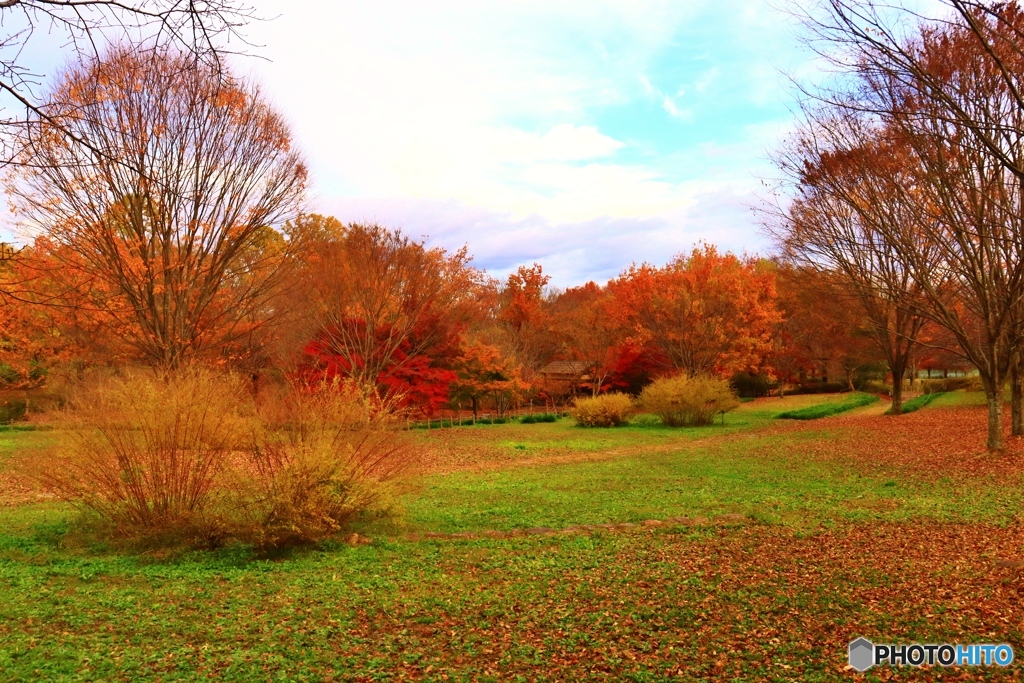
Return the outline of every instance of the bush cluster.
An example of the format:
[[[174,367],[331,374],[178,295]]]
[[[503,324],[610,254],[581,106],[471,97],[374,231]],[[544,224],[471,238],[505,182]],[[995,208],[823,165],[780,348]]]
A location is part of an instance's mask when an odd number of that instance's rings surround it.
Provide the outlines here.
[[[892,387],[884,382],[879,380],[868,380],[860,384],[860,390],[867,393],[878,394],[883,394],[887,395],[891,393]]]
[[[539,413],[535,414],[530,414],[522,417],[519,421],[523,424],[548,423],[552,423],[557,422],[560,416],[556,413]]]
[[[373,392],[344,384],[328,384],[293,392],[258,406],[256,424],[233,507],[242,517],[241,536],[259,547],[282,547],[317,542],[335,534],[357,515],[379,503],[386,494],[387,485],[411,463],[411,453],[397,438],[397,432],[389,426],[389,413],[377,404]]]
[[[739,405],[739,401],[728,383],[718,378],[707,376],[690,377],[685,375],[659,379],[644,389],[640,397],[640,404],[645,410],[658,416],[664,425],[673,427],[706,425],[711,424],[717,415],[733,410]]]
[[[143,372],[103,381],[70,394],[67,407],[56,419],[54,451],[27,463],[28,471],[61,498],[100,516],[119,537],[210,547],[235,539],[263,549],[320,541],[336,533],[357,514],[381,500],[389,483],[411,460],[412,452],[398,441],[386,415],[367,393],[346,385],[296,389],[256,403],[238,378],[205,370],[188,370],[162,376]]]
[[[483,418],[478,418],[474,419],[470,417],[462,419],[461,423],[453,418],[444,418],[422,422],[412,423],[411,429],[443,429],[461,427],[466,427],[480,425],[500,425],[509,423],[510,419],[505,417]]]
[[[959,390],[964,390],[970,392],[975,392],[982,391],[983,387],[979,376],[970,376],[968,377],[962,377],[935,379],[924,379],[920,380],[922,390],[925,394],[949,392]]]
[[[841,393],[849,391],[849,386],[847,383],[833,382],[813,382],[799,385],[787,393],[794,395],[799,395],[831,393]]]
[[[729,383],[732,388],[740,398],[756,398],[768,395],[771,387],[767,377],[763,375],[744,372],[740,372],[733,375]]]
[[[613,427],[622,425],[627,423],[633,411],[633,401],[629,396],[617,393],[612,393],[584,398],[577,398],[571,413],[578,426],[587,427]]]

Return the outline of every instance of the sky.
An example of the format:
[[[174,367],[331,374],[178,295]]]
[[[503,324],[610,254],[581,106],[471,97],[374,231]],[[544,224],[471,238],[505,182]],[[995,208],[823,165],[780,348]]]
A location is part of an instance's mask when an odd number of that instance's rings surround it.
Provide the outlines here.
[[[807,73],[814,61],[796,39],[796,28],[777,0],[538,0],[373,0],[248,0],[264,20],[246,27],[249,56],[234,57],[234,70],[259,82],[264,94],[291,123],[294,137],[306,154],[313,177],[307,209],[351,222],[376,222],[453,251],[466,244],[476,263],[496,278],[537,261],[561,288],[613,277],[635,261],[659,265],[703,240],[735,252],[767,253],[770,248],[751,209],[773,170],[767,156],[793,124],[794,93],[788,77]],[[64,58],[58,46],[44,39],[33,44],[38,71],[53,75]]]
[[[541,263],[554,285],[564,287],[613,277],[634,261],[661,264],[702,240],[736,252],[765,253],[769,247],[751,210],[763,178],[773,175],[767,155],[791,126],[794,97],[788,78],[807,69],[812,57],[799,47],[791,19],[766,0],[585,1],[523,0],[497,2],[425,1],[326,2],[261,0],[254,5],[267,20],[247,30],[258,59],[241,59],[239,67],[261,83],[267,96],[291,121],[295,136],[308,155],[313,178],[309,209],[347,221],[374,221],[451,250],[467,244],[477,264],[498,278],[524,264]]]

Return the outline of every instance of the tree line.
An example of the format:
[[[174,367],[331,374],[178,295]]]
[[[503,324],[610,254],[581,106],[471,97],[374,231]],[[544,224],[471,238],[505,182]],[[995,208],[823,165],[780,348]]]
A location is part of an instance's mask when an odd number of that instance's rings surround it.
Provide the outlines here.
[[[986,4],[950,0],[948,14],[934,21],[864,1],[828,0],[806,15],[813,46],[836,66],[837,79],[805,95],[799,130],[775,158],[786,179],[766,220],[780,252],[772,259],[723,253],[703,244],[661,266],[636,263],[609,281],[556,291],[540,265],[524,266],[500,282],[473,266],[468,250],[445,251],[382,226],[349,224],[303,211],[309,174],[283,117],[270,106],[255,85],[178,43],[113,46],[74,62],[7,136],[14,150],[3,181],[15,216],[32,241],[3,265],[1,330],[6,375],[37,382],[48,368],[140,363],[168,369],[199,360],[250,373],[256,386],[274,373],[314,381],[348,378],[427,416],[443,408],[507,407],[527,400],[557,401],[567,391],[638,391],[654,377],[669,375],[761,376],[784,386],[810,374],[842,379],[851,389],[858,369],[878,364],[892,374],[893,413],[900,413],[903,381],[925,366],[977,368],[989,401],[989,448],[1002,446],[1002,390],[1011,381],[1014,434],[1024,434],[1024,403],[1019,365],[1022,283],[1019,189],[1024,167],[1020,146],[1021,13],[1016,3]],[[568,387],[552,384],[551,375],[569,376]]]
[[[989,3],[949,0],[945,14],[926,18],[902,6],[870,0],[828,0],[804,14],[812,47],[834,67],[835,78],[805,93],[799,130],[776,158],[787,180],[771,229],[789,261],[840,275],[859,301],[893,373],[898,375],[920,343],[955,354],[977,369],[989,403],[988,447],[994,451],[1003,447],[1003,391],[1008,380],[1012,389],[1013,435],[1024,435],[1021,368],[1024,277],[1021,180],[1024,176],[1024,100],[1021,89],[1024,72],[1024,15],[1016,2]]]

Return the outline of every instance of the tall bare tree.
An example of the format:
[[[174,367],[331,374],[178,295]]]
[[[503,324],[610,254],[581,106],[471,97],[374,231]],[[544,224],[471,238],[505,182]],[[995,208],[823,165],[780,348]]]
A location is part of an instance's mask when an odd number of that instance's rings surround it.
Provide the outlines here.
[[[1001,114],[1008,109],[1024,110],[1024,12],[1017,1],[993,2],[986,0],[939,0],[947,11],[923,15],[909,4],[887,0],[821,0],[803,3],[802,15],[810,31],[810,45],[843,73],[857,73],[867,81],[882,78],[917,100],[934,102],[942,111],[942,120],[957,124],[995,159],[1018,177],[1024,178],[1024,162],[1019,153],[1021,130]],[[955,63],[942,58],[945,49],[970,50],[977,65],[983,65],[1003,101],[994,109],[990,101],[965,101],[957,78],[950,78],[949,68]],[[886,117],[888,107],[874,98],[877,93],[870,87],[860,91],[865,98],[856,102],[862,110]],[[845,83],[836,91],[844,106],[851,105]],[[818,90],[816,96],[830,97],[828,91]]]
[[[63,269],[88,283],[91,306],[151,364],[174,366],[187,357],[235,339],[255,310],[263,306],[281,260],[267,231],[296,212],[305,191],[307,171],[284,120],[262,100],[258,88],[176,52],[116,49],[71,68],[52,91],[41,115],[19,131],[20,165],[11,168],[6,184],[17,216],[26,228],[38,231],[52,247],[46,251]],[[90,144],[82,145],[64,135],[67,129]]]
[[[912,220],[894,223],[887,240],[922,292],[926,314],[953,334],[964,356],[978,368],[989,402],[989,449],[1002,448],[1002,391],[1020,347],[1022,284],[1021,181],[1024,168],[1024,109],[1021,105],[1019,77],[1024,72],[1019,39],[1023,20],[1016,2],[989,4],[949,1],[950,12],[939,18],[924,18],[898,5],[872,0],[825,0],[825,12],[810,21],[817,43],[845,76],[814,95],[828,106],[865,116],[883,140],[894,141],[907,150],[905,174],[913,191],[903,191],[904,204],[915,214]],[[919,249],[923,242],[935,248],[927,255]],[[1024,419],[1013,422],[1024,431]]]
[[[6,31],[0,41],[0,164],[24,163],[18,151],[18,129],[49,116],[41,90],[45,76],[27,55],[42,46],[41,41],[57,42],[75,59],[98,59],[110,44],[130,44],[142,49],[156,50],[173,48],[212,68],[221,68],[223,51],[245,45],[240,29],[255,17],[252,8],[232,0],[1,0],[0,5],[0,23]],[[64,134],[87,147],[92,142],[66,127]],[[60,126],[59,119],[50,119],[50,125]]]
[[[785,256],[798,263],[840,274],[855,305],[863,312],[878,350],[882,353],[893,376],[892,414],[902,413],[902,382],[906,378],[925,320],[920,301],[921,293],[913,274],[890,244],[894,231],[917,218],[905,201],[907,175],[900,161],[907,156],[896,147],[877,143],[856,115],[841,111],[829,113],[809,113],[808,122],[794,138],[790,148],[775,156],[778,165],[793,182],[794,196],[790,204],[781,206],[769,225]],[[929,259],[933,249],[923,240],[917,246],[923,259]]]

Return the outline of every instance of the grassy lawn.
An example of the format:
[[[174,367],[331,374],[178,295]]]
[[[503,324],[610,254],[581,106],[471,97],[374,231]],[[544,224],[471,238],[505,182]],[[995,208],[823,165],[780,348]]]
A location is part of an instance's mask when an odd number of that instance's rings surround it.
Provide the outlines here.
[[[427,454],[423,472],[408,483],[396,517],[363,521],[359,530],[375,539],[370,546],[330,545],[269,560],[256,560],[246,548],[172,556],[118,552],[86,540],[69,508],[16,491],[0,501],[0,674],[3,680],[460,680],[847,680],[845,645],[859,635],[880,642],[1008,642],[1024,657],[1022,491],[1024,448],[1015,443],[1002,456],[983,453],[985,418],[976,396],[954,391],[909,416],[884,416],[885,402],[821,420],[799,423],[774,419],[776,414],[843,398],[819,396],[757,400],[726,416],[725,424],[685,431],[646,426],[584,431],[565,420],[552,424],[483,426],[413,433]],[[409,541],[405,534],[621,522],[725,512],[746,514],[747,523],[497,539]],[[863,680],[1018,678],[1013,669],[873,670]],[[0,465],[18,449],[45,446],[46,432],[0,433]]]

